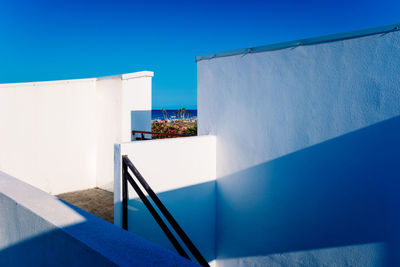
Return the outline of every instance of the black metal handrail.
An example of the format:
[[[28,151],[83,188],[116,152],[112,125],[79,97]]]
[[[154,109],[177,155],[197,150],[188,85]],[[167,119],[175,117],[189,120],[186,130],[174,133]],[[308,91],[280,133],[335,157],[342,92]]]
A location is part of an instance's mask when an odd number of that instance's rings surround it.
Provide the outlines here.
[[[158,208],[191,253],[199,263],[201,266],[209,266],[208,262],[204,258],[196,247],[161,201],[148,184],[133,164],[125,154],[122,158],[122,187],[123,209],[122,226],[126,231],[128,228],[128,189],[127,184],[130,183],[151,214],[172,244],[180,255],[190,260],[190,258],[168,227],[164,221],[155,209],[137,184],[128,171],[128,167],[149,195]]]
[[[141,131],[133,130],[132,133],[133,137],[135,137],[135,134],[141,134],[141,139],[139,140],[150,140],[149,138],[145,138],[145,134],[147,134],[153,136],[153,135],[169,137],[189,137],[194,135],[181,134],[173,133],[151,132],[152,131]]]

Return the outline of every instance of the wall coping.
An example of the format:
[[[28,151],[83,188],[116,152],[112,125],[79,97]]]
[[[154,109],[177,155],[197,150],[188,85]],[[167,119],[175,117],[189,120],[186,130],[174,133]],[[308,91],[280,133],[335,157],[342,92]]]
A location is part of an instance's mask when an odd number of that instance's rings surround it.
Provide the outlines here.
[[[301,46],[311,45],[344,40],[362,37],[372,35],[392,32],[400,30],[400,23],[394,24],[372,28],[347,32],[340,33],[321,36],[297,40],[266,45],[239,49],[229,51],[221,52],[199,56],[196,56],[196,62],[203,60],[209,60],[215,58],[246,54],[262,52],[279,50],[289,48]]]
[[[138,71],[140,72],[136,72],[116,75],[104,76],[92,78],[72,79],[61,80],[41,81],[26,82],[18,83],[0,83],[0,88],[28,86],[53,85],[51,84],[67,84],[71,83],[88,82],[94,82],[98,80],[111,79],[117,79],[126,80],[134,78],[150,77],[154,77],[154,72],[150,71]]]
[[[121,75],[121,79],[124,80],[135,78],[148,77],[152,77],[154,76],[154,72],[150,71],[139,71],[141,72],[137,72],[124,74]]]

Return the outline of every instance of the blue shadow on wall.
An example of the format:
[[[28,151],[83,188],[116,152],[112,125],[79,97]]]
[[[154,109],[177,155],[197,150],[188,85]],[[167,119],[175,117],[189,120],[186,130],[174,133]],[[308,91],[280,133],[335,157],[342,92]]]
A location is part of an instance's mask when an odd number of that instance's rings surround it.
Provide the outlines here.
[[[225,177],[217,180],[217,202],[216,253],[218,259],[223,259],[280,254],[280,260],[289,252],[348,246],[354,246],[350,249],[342,248],[336,256],[328,255],[325,259],[322,253],[314,252],[311,261],[304,264],[335,264],[339,266],[351,262],[358,266],[400,266],[400,214],[399,210],[400,196],[400,116],[361,129]],[[358,259],[357,245],[372,244],[372,251]],[[279,259],[266,258],[264,263],[268,264]]]
[[[180,225],[207,261],[215,260],[215,249],[214,245],[215,229],[215,181],[211,181],[157,194],[160,199]],[[170,242],[162,231],[141,200],[137,198],[131,199],[138,196],[136,194],[131,196],[128,202],[128,230],[146,239],[172,251],[176,251]],[[158,212],[165,222],[167,221],[163,216],[160,211],[156,208]],[[151,203],[151,197],[147,197]],[[180,240],[176,233],[174,235]],[[191,253],[187,250],[188,256]],[[184,249],[185,245],[181,243]]]
[[[198,266],[186,259],[161,247],[155,245],[129,232],[123,230],[67,202],[59,200],[83,217],[83,221],[60,228],[56,228],[39,216],[33,217],[24,216],[25,213],[32,213],[32,211],[20,207],[17,212],[19,216],[10,218],[10,223],[6,226],[19,233],[15,236],[10,237],[20,241],[6,246],[10,235],[0,236],[0,266]],[[24,225],[18,232],[15,228]],[[27,220],[27,218],[36,218],[36,220]],[[4,227],[1,231],[8,231]],[[101,254],[106,253],[107,258]],[[5,215],[1,212],[0,208],[0,215]],[[0,203],[5,205],[5,201]]]
[[[151,131],[151,110],[142,110],[140,111],[131,111],[131,131],[135,130],[140,131]],[[131,141],[133,141],[135,137],[131,136]]]
[[[400,200],[400,116],[358,130],[295,152],[219,179],[215,182],[209,182],[160,193],[159,196],[207,260],[226,260],[251,257],[260,257],[258,264],[277,264],[307,266],[332,265],[341,266],[400,266],[400,213],[398,207]],[[149,240],[174,250],[140,200],[130,199],[129,204],[129,230]],[[216,220],[216,226],[213,232],[209,226]]]
[[[15,244],[0,249],[0,266],[61,266],[118,266],[89,247],[76,240],[67,234],[61,229],[54,229],[54,230],[43,232],[37,235],[25,239]],[[84,223],[68,227],[69,229],[80,228]]]

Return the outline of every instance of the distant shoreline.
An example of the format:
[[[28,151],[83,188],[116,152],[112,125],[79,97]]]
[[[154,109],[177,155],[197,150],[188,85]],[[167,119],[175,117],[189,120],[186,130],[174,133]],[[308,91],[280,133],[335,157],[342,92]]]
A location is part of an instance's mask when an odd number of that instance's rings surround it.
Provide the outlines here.
[[[151,118],[152,121],[161,120],[165,120],[164,115],[162,111],[157,109],[153,109],[152,111]],[[197,120],[197,110],[195,109],[187,109],[185,113],[185,118],[191,120]],[[166,118],[170,121],[175,121],[179,119],[180,119],[178,115],[174,113],[178,111],[177,109],[169,109],[171,110],[166,110],[168,118]]]

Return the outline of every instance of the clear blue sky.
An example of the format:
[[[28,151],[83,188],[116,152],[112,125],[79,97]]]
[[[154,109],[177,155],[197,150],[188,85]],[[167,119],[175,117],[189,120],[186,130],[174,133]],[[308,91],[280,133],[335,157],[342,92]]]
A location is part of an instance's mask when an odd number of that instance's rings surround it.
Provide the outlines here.
[[[146,70],[154,71],[153,86],[153,108],[196,108],[196,71],[195,56],[229,50],[272,43],[391,24],[400,22],[400,0],[309,1],[305,0],[291,1],[177,1],[146,1],[98,0],[94,1],[58,0],[49,1],[35,0],[0,0],[0,83],[94,77]]]

